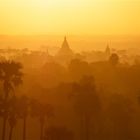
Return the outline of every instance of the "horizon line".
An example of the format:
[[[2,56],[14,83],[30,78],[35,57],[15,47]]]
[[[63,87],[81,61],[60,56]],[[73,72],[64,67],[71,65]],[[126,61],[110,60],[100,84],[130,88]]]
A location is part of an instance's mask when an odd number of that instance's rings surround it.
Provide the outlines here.
[[[39,33],[31,34],[33,33],[27,34],[29,33],[25,34],[24,33],[18,34],[12,34],[8,33],[10,34],[6,33],[0,33],[0,36],[49,36],[47,35],[52,36],[102,36],[106,35],[111,36],[111,35],[115,35],[119,36],[117,35],[121,36],[119,35],[132,36],[140,36],[140,34],[129,34],[123,33],[117,34],[119,33],[114,34],[116,33],[113,34],[109,33],[111,34],[107,33],[103,34],[103,33],[87,34],[88,33],[82,34],[78,34],[74,33],[76,34],[72,33],[73,34],[66,33],[62,34],[64,33],[57,34],[59,33],[54,34],[56,33],[50,33],[46,34],[48,33],[45,34],[41,33],[43,34]]]

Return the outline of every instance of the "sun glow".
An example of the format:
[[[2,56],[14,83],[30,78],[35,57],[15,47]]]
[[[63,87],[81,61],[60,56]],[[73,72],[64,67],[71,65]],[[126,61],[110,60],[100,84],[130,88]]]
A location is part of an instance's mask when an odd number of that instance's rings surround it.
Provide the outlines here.
[[[0,19],[1,23],[0,30],[0,34],[68,34],[66,33],[73,34],[139,34],[140,30],[140,22],[139,18],[140,8],[139,10],[140,5],[140,1],[136,0],[0,0]]]

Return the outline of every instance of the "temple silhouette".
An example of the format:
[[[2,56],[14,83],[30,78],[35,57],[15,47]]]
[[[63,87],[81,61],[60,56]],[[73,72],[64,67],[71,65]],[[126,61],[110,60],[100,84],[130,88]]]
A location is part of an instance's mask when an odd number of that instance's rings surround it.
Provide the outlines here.
[[[73,52],[69,45],[69,44],[67,40],[66,36],[65,35],[64,40],[60,49],[61,50],[59,50],[57,55],[60,56],[73,56],[74,53]]]
[[[74,53],[72,49],[71,49],[67,40],[66,36],[65,35],[64,40],[59,51],[57,53],[55,57],[56,57],[56,60],[64,64],[66,64],[70,62],[72,58],[73,60],[74,56]]]

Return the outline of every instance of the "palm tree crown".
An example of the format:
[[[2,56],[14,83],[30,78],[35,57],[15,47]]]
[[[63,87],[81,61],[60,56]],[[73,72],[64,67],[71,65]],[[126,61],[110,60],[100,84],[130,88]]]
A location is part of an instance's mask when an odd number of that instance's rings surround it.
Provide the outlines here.
[[[4,62],[0,62],[0,80],[3,81],[3,87],[5,99],[8,98],[9,94],[10,91],[15,89],[13,88],[19,86],[22,82],[22,78],[23,74],[21,70],[22,68],[22,67],[21,63],[16,62],[12,61],[2,61]]]

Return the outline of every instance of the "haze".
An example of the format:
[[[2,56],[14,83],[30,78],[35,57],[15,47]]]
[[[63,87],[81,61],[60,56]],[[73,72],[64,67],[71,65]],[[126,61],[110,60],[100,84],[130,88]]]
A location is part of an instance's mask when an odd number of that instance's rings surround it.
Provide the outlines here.
[[[140,9],[140,0],[0,0],[0,34],[16,35],[39,34],[76,34],[80,35],[103,34],[131,34],[135,35],[139,34],[140,30],[140,21],[139,17]]]
[[[0,140],[140,140],[140,0],[0,0]]]

